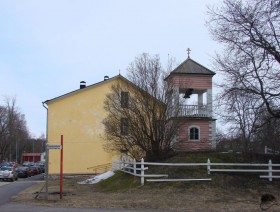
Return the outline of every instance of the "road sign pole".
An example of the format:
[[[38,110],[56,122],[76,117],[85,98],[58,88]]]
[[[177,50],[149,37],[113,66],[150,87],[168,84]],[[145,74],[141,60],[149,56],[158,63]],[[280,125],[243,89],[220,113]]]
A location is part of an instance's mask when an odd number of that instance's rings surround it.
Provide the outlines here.
[[[45,168],[46,176],[45,174],[46,180],[46,192],[45,190],[46,194],[46,198],[48,201],[48,186],[49,172],[49,150],[50,149],[46,148],[46,155]]]
[[[48,188],[49,168],[49,150],[53,149],[56,150],[60,149],[60,199],[62,199],[62,195],[63,177],[63,135],[61,135],[61,145],[46,145],[46,199],[48,199]]]
[[[60,199],[62,199],[63,189],[63,135],[61,135],[61,142],[60,157]]]

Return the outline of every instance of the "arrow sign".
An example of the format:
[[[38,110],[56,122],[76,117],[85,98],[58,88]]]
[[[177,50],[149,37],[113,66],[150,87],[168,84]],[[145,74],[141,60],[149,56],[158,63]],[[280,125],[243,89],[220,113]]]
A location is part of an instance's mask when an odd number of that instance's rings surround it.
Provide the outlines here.
[[[61,150],[62,149],[61,145],[47,145],[47,149],[57,149]]]

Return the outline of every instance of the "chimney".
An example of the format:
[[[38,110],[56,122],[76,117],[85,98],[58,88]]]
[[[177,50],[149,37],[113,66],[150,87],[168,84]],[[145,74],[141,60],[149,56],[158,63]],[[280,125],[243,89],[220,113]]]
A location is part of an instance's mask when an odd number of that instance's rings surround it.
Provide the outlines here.
[[[105,77],[104,75],[104,81],[108,80],[109,78],[110,77],[106,75]]]
[[[86,87],[86,82],[84,81],[80,81],[80,89],[82,89]]]

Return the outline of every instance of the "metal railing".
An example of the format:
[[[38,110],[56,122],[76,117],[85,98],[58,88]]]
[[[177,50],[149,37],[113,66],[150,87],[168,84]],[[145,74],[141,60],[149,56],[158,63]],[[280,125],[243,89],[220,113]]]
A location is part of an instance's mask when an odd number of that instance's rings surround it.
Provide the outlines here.
[[[104,164],[91,167],[87,168],[89,171],[89,169],[93,170],[95,174],[98,174],[106,172],[110,170],[112,170],[112,163],[107,163],[109,164]]]

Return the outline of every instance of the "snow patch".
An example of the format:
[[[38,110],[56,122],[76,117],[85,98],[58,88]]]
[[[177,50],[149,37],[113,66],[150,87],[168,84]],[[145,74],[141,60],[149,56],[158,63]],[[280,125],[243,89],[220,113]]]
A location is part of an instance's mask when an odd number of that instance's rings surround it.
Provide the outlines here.
[[[78,184],[94,184],[100,182],[100,181],[108,178],[114,175],[115,173],[113,171],[110,171],[106,172],[102,174],[98,175],[93,178],[88,179],[84,181],[78,182]]]

